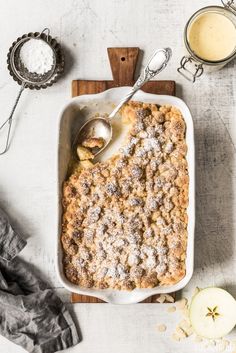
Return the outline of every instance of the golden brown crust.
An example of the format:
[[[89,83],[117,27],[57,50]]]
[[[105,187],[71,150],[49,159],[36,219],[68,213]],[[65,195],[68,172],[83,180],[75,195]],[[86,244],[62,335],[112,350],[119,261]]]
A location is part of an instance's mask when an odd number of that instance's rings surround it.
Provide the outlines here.
[[[63,191],[63,205],[64,209],[61,241],[64,249],[64,265],[66,277],[72,282],[84,287],[125,289],[130,290],[134,288],[150,288],[160,285],[171,285],[182,279],[185,274],[185,262],[187,242],[187,214],[186,210],[188,203],[188,171],[186,158],[187,148],[185,141],[185,123],[181,114],[176,108],[169,106],[163,106],[159,108],[155,105],[136,102],[130,102],[123,108],[122,113],[124,119],[131,122],[131,128],[126,142],[117,155],[105,162],[95,164],[88,169],[78,168],[64,184]]]

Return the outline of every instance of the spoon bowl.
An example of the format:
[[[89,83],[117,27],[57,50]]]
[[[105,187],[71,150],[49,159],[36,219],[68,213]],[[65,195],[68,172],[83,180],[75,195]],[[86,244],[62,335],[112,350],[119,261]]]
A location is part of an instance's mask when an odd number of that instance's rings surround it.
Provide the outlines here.
[[[73,151],[74,155],[78,158],[76,150],[78,145],[80,145],[85,139],[96,136],[97,137],[102,137],[104,140],[104,145],[100,148],[96,147],[92,149],[92,152],[95,158],[100,152],[101,152],[105,149],[112,139],[113,131],[111,123],[109,119],[104,117],[98,116],[87,121],[81,126],[75,139],[73,145]]]
[[[91,138],[103,138],[104,142],[103,146],[101,148],[97,148],[92,149],[92,153],[95,157],[105,149],[111,141],[113,134],[112,130],[112,126],[110,122],[112,118],[114,118],[119,111],[122,106],[130,100],[133,96],[145,83],[149,81],[164,69],[169,61],[171,56],[172,52],[170,48],[163,48],[156,51],[151,58],[136,82],[128,93],[120,102],[116,107],[110,114],[108,118],[100,117],[96,117],[92,118],[85,123],[80,129],[75,140],[73,147],[73,151],[77,159],[77,146],[82,143],[84,139]]]

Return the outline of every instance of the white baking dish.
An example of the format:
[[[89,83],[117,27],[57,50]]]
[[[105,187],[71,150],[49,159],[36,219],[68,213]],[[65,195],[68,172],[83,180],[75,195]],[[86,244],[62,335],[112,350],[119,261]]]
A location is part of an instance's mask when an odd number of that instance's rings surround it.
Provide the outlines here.
[[[70,291],[76,293],[93,296],[114,304],[130,304],[139,302],[154,294],[169,293],[182,289],[189,281],[193,272],[194,242],[195,212],[195,168],[193,123],[190,111],[184,102],[178,98],[173,96],[149,94],[140,90],[134,95],[133,100],[159,104],[170,104],[177,107],[181,111],[186,123],[187,128],[186,135],[186,140],[188,148],[187,158],[189,171],[189,205],[187,210],[189,219],[188,226],[188,238],[186,264],[186,274],[184,278],[176,284],[171,286],[160,286],[150,289],[137,289],[130,291],[123,291],[108,289],[102,290],[82,288],[68,281],[64,274],[62,260],[62,250],[60,241],[62,208],[61,203],[61,194],[63,181],[66,180],[68,164],[71,154],[71,143],[74,133],[92,113],[99,112],[110,112],[112,109],[112,103],[118,103],[120,99],[125,95],[130,88],[128,87],[120,87],[108,90],[102,93],[90,95],[85,95],[73,98],[65,105],[60,115],[59,122],[58,149],[58,161],[57,165],[58,173],[58,212],[57,216],[58,220],[58,227],[56,259],[57,272],[62,285]],[[104,158],[110,155],[116,147],[112,146],[106,153]]]

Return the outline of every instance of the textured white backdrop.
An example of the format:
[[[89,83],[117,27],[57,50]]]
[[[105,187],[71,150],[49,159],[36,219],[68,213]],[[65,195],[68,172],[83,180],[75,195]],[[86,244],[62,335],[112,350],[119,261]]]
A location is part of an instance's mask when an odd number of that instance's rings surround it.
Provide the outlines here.
[[[45,27],[50,27],[52,35],[60,41],[66,52],[66,75],[54,86],[45,91],[25,91],[14,119],[13,132],[14,138],[9,152],[0,158],[0,205],[10,214],[15,226],[28,240],[28,245],[22,253],[25,259],[37,266],[43,274],[65,299],[69,298],[67,293],[62,289],[55,275],[54,262],[54,250],[56,238],[55,200],[56,184],[55,160],[57,155],[56,132],[58,113],[63,102],[70,97],[71,80],[76,78],[95,79],[110,79],[111,74],[105,49],[110,46],[139,46],[144,52],[142,61],[145,61],[157,47],[170,46],[173,50],[173,57],[167,70],[162,73],[160,78],[177,80],[177,95],[184,99],[191,109],[195,124],[197,179],[197,206],[195,260],[195,272],[192,280],[184,291],[187,296],[195,286],[219,285],[229,289],[236,297],[235,216],[235,187],[236,183],[235,152],[236,131],[235,126],[235,109],[236,91],[235,60],[221,71],[204,77],[193,85],[177,74],[176,70],[183,51],[182,33],[186,22],[193,12],[201,7],[213,4],[211,0],[66,0],[20,0],[0,0],[0,123],[7,117],[19,88],[9,75],[6,66],[6,55],[11,44],[18,36],[31,31],[39,31]],[[197,345],[190,339],[177,343],[170,341],[171,328],[178,320],[178,314],[167,314],[166,305],[138,305],[119,307],[108,305],[76,304],[74,309],[82,331],[83,342],[70,352],[93,353],[119,352],[134,353],[147,352],[151,353],[188,352],[207,352],[213,349]],[[1,352],[16,353],[24,351],[0,337]],[[168,331],[161,335],[155,329],[155,324],[168,322]]]

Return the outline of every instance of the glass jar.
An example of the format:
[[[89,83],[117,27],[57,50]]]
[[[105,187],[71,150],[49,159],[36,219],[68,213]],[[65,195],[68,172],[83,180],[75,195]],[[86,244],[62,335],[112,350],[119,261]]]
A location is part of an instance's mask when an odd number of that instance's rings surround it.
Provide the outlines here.
[[[186,55],[183,56],[180,62],[180,67],[176,70],[187,79],[193,82],[198,78],[205,72],[207,73],[221,69],[225,65],[234,58],[236,57],[236,40],[235,42],[233,50],[225,56],[221,58],[205,58],[197,53],[196,49],[194,50],[190,42],[192,37],[191,38],[190,34],[193,29],[193,24],[200,23],[200,17],[203,18],[203,15],[216,14],[223,15],[225,20],[227,19],[231,21],[231,22],[235,28],[235,34],[236,32],[236,8],[233,0],[229,0],[227,3],[222,0],[222,4],[225,6],[210,6],[202,8],[193,14],[188,21],[185,27],[184,34],[184,40]],[[227,26],[221,26],[221,32],[225,27]],[[206,36],[202,37],[202,38],[206,39]],[[221,38],[223,38],[222,33],[221,34]],[[212,45],[209,43],[209,47]]]

